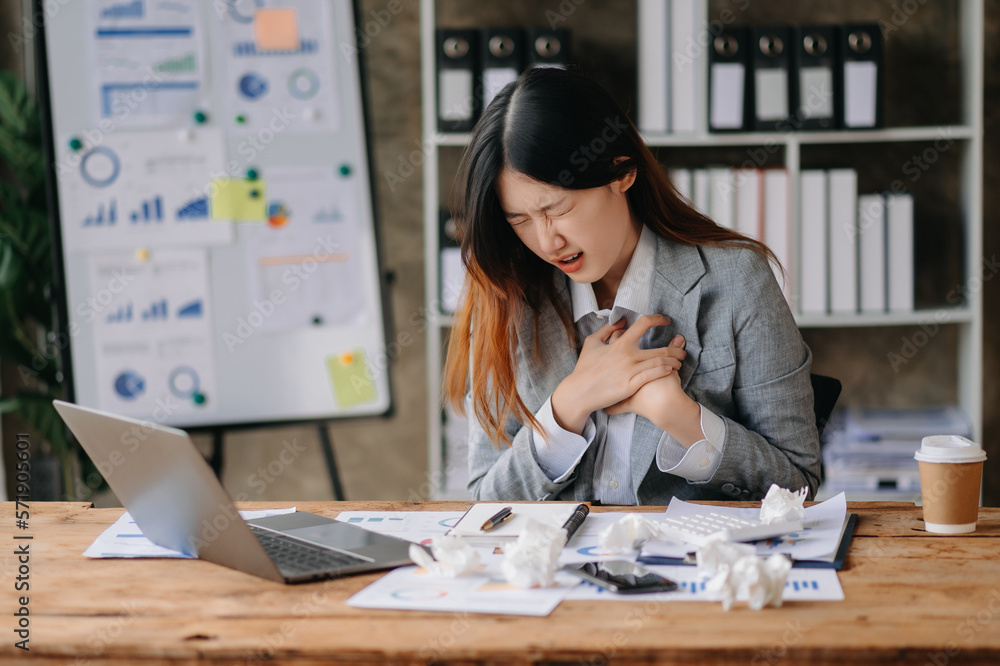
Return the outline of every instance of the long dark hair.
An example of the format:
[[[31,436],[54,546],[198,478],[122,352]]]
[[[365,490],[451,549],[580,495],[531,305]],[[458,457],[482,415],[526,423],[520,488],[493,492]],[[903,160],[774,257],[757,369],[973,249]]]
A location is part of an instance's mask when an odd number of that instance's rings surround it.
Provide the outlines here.
[[[447,398],[456,409],[464,413],[463,398],[471,387],[475,416],[495,445],[512,442],[503,425],[512,413],[518,422],[539,430],[539,425],[516,391],[517,322],[529,311],[536,314],[547,300],[554,306],[565,327],[570,345],[575,340],[571,315],[555,296],[554,268],[525,247],[506,220],[497,189],[498,177],[506,168],[544,183],[575,190],[603,187],[635,170],[635,182],[625,193],[632,214],[661,238],[684,245],[742,245],[777,263],[773,253],[761,243],[720,226],[692,207],[674,188],[666,174],[618,104],[599,84],[573,71],[541,67],[527,71],[498,94],[484,112],[461,159],[452,194],[452,214],[457,223],[463,261],[467,270],[463,299],[452,328],[445,371]],[[533,352],[540,361],[540,349]]]

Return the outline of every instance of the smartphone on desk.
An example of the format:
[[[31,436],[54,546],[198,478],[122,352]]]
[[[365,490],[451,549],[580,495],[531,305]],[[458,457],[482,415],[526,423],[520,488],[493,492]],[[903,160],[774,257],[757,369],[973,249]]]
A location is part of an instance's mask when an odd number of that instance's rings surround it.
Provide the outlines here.
[[[613,560],[566,565],[561,569],[597,586],[619,594],[633,594],[672,591],[677,590],[677,583],[648,570],[640,564],[629,561]]]

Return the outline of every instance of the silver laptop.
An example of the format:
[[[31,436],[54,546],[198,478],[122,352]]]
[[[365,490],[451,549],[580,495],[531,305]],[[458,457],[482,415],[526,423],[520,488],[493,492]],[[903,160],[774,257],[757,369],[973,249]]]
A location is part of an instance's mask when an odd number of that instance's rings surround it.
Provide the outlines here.
[[[122,417],[57,400],[52,403],[147,538],[155,544],[274,581],[297,583],[392,568],[412,563],[408,556],[410,542],[311,513],[299,512],[243,521],[214,473],[187,434],[182,430]]]

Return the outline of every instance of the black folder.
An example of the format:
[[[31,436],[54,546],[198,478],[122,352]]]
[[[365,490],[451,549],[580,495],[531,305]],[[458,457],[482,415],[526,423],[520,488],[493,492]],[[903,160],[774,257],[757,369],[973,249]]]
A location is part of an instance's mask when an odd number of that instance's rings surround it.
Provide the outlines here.
[[[436,31],[437,79],[437,124],[440,132],[463,132],[470,131],[478,118],[480,98],[477,89],[478,74],[477,59],[479,34],[477,30],[454,29],[443,28]]]
[[[789,120],[790,115],[789,86],[790,71],[792,63],[790,55],[791,50],[791,28],[783,27],[755,27],[750,30],[750,54],[753,103],[752,110],[753,129],[763,131],[785,130],[792,129]]]
[[[724,27],[714,38],[709,48],[709,112],[708,127],[711,132],[742,131],[749,128],[749,111],[747,91],[748,46],[746,29],[737,27]]]
[[[482,109],[486,108],[498,92],[507,84],[514,81],[524,66],[524,36],[522,30],[515,28],[483,28],[480,37],[480,46],[482,69]]]
[[[841,101],[842,125],[843,129],[866,129],[883,127],[883,47],[882,34],[878,24],[855,24],[840,27],[838,81]]]
[[[838,33],[836,26],[807,26],[793,29],[794,49],[792,53],[793,63],[791,81],[791,102],[793,124],[796,128],[806,130],[829,130],[839,127],[838,116],[840,107],[835,83],[837,64]]]
[[[569,64],[570,52],[570,33],[568,29],[562,28],[554,28],[527,28],[525,35],[527,44],[527,67],[534,67],[543,66],[564,68]]]

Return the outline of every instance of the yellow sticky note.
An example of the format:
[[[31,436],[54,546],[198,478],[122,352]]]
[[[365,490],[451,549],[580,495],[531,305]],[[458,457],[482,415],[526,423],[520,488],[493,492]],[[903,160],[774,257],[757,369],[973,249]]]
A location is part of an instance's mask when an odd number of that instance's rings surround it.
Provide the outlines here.
[[[235,178],[223,178],[213,180],[210,190],[210,218],[214,220],[221,220],[263,222],[267,220],[267,195],[266,184],[260,180],[250,180]]]
[[[296,8],[263,8],[255,11],[253,24],[256,45],[257,49],[265,51],[295,51],[299,49],[300,43],[297,22]]]
[[[342,407],[352,407],[356,405],[376,401],[377,393],[374,378],[368,367],[366,352],[362,347],[351,351],[331,355],[326,358],[326,364],[338,405]]]

